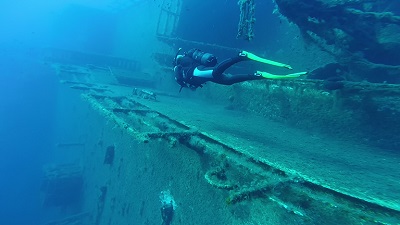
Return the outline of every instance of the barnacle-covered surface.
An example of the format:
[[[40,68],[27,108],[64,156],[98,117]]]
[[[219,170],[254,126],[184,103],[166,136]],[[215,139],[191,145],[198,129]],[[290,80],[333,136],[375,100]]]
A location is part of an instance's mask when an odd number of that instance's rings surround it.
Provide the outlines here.
[[[300,129],[311,130],[324,133],[342,139],[351,139],[369,145],[377,146],[390,151],[397,151],[400,146],[399,138],[400,126],[398,118],[400,114],[400,100],[399,84],[379,84],[364,82],[354,82],[340,81],[343,86],[340,90],[326,90],[326,81],[313,80],[277,81],[247,82],[237,86],[225,93],[225,100],[228,107],[234,109],[242,109]]]
[[[400,3],[393,1],[347,0],[338,1],[326,0],[296,1],[294,0],[276,0],[275,2],[281,14],[298,26],[305,41],[318,45],[323,50],[333,55],[338,63],[346,68],[348,71],[345,75],[347,80],[356,81],[367,80],[371,82],[379,82],[400,83],[400,38],[399,34],[400,28]]]
[[[256,20],[255,15],[255,1],[253,0],[239,0],[238,3],[240,10],[240,17],[238,27],[238,31],[237,38],[242,38],[249,41],[253,39],[254,37],[254,27],[253,27]]]
[[[207,223],[218,224],[283,224],[321,224],[353,224],[361,221],[366,224],[394,224],[400,222],[400,197],[397,183],[399,158],[395,154],[348,140],[337,140],[329,136],[286,127],[281,124],[250,113],[232,110],[236,107],[209,103],[205,105],[201,100],[188,99],[155,90],[114,85],[82,83],[75,83],[70,87],[81,92],[83,103],[88,105],[90,114],[85,122],[91,132],[88,145],[93,147],[86,149],[83,158],[85,165],[84,175],[87,179],[87,188],[101,191],[87,193],[86,208],[96,208],[92,213],[92,220],[100,225],[108,222],[123,223],[130,221],[153,224],[160,221],[158,195],[167,189],[175,201],[173,224],[205,224],[204,219],[198,214],[207,215],[212,214],[214,218],[207,218]],[[274,92],[291,95],[301,92],[304,96],[309,92],[310,101],[302,103],[312,105],[316,96],[335,105],[330,93],[325,93],[310,89],[300,89],[279,83],[271,84],[267,88],[272,97]],[[108,146],[113,146],[115,156],[112,164],[104,164]],[[136,93],[152,93],[157,99]],[[251,83],[244,83],[244,88]]]

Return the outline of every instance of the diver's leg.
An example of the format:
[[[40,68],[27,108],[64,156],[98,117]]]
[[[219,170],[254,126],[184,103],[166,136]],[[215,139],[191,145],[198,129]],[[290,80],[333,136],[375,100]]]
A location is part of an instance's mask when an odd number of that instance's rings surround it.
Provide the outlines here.
[[[225,74],[221,74],[220,76],[212,78],[210,81],[220,84],[227,85],[229,85],[237,83],[251,80],[270,79],[291,79],[298,78],[302,76],[307,74],[307,72],[303,72],[295,73],[284,75],[278,75],[272,74],[265,72],[257,71],[256,73],[252,74],[243,74],[237,75]]]
[[[221,76],[224,72],[226,70],[233,65],[239,62],[248,60],[250,59],[243,55],[242,56],[241,52],[235,57],[229,58],[223,61],[216,66],[214,67],[213,76],[216,77]]]
[[[215,83],[226,85],[230,85],[241,82],[252,80],[257,80],[264,79],[263,77],[256,73],[254,74],[242,74],[238,75],[224,74],[219,75],[221,76],[215,77],[211,80],[211,81]]]

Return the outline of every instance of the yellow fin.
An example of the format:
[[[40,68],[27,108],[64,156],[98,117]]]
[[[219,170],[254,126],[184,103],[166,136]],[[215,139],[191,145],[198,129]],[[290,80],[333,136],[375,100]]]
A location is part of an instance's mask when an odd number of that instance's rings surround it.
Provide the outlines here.
[[[292,69],[292,67],[290,65],[281,63],[274,61],[268,59],[262,58],[252,53],[246,51],[242,51],[241,54],[252,60],[263,63],[268,64],[279,67],[287,68],[288,69]]]
[[[269,79],[292,79],[297,78],[301,76],[305,75],[309,72],[301,72],[295,73],[284,75],[277,75],[265,72],[259,71],[257,71],[257,74],[259,74],[263,77]]]

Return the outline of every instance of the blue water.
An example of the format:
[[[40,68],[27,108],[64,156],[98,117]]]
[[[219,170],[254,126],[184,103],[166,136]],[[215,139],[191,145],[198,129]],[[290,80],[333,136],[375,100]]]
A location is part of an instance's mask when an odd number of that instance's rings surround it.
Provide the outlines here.
[[[53,132],[55,124],[54,120],[58,85],[56,77],[51,74],[47,71],[28,61],[28,58],[11,59],[2,57],[0,59],[2,71],[0,78],[0,143],[1,147],[0,168],[0,197],[1,201],[0,210],[0,218],[1,224],[39,224],[41,204],[39,193],[42,177],[42,165],[50,160],[49,156],[54,146]],[[40,74],[35,74],[31,71],[43,72]]]
[[[117,1],[110,0],[82,0],[36,1],[28,4],[22,0],[1,0],[0,5],[0,177],[0,225],[9,225],[18,224],[31,225],[42,224],[48,212],[42,206],[41,186],[43,179],[43,165],[55,162],[55,150],[58,142],[57,129],[60,123],[57,116],[60,112],[60,99],[69,100],[61,95],[59,80],[55,72],[41,61],[42,49],[49,47],[103,55],[114,55],[116,46],[123,50],[126,45],[119,44],[120,38],[132,46],[125,47],[135,49],[135,40],[127,40],[118,22],[123,21],[126,26],[130,23],[125,17],[132,18],[129,13],[122,16],[106,7],[108,3]],[[257,7],[256,16],[255,32],[256,38],[250,42],[236,38],[239,15],[237,0],[233,3],[229,0],[187,0],[180,16],[189,20],[179,20],[179,28],[175,36],[183,39],[244,49],[263,54],[279,53],[277,58],[289,56],[294,57],[300,55],[293,50],[292,54],[283,54],[282,47],[291,44],[283,41],[298,43],[299,37],[287,35],[281,28],[282,18],[272,13],[275,7],[272,1],[256,1]],[[148,31],[137,30],[134,26],[126,28],[127,37],[137,36],[140,47],[146,50],[143,43]],[[120,0],[121,4],[132,4],[140,7],[151,3],[153,7],[160,7],[162,0]],[[303,59],[304,65],[296,60],[289,62],[297,64],[297,71],[308,69],[310,63],[317,68],[318,58]],[[398,15],[400,11],[400,3],[395,2],[389,7],[377,5],[378,11],[389,10]],[[383,81],[400,82],[398,76],[390,77],[388,72],[389,79]],[[225,14],[228,5],[234,7],[231,14]],[[398,51],[394,51],[395,55],[392,59],[398,62]],[[293,44],[293,49],[303,48]],[[374,54],[380,59],[386,59],[378,54]],[[360,51],[356,55],[363,56],[364,53]],[[225,52],[225,49],[212,49]],[[391,32],[390,27],[385,32]],[[151,43],[145,43],[152,48]],[[332,72],[338,73],[336,68]],[[375,82],[384,82],[379,79]],[[131,21],[137,25],[137,21]]]
[[[66,0],[55,3],[44,1],[39,1],[27,5],[26,1],[1,1],[0,6],[0,125],[0,224],[9,225],[17,224],[34,225],[43,223],[42,201],[40,189],[43,177],[42,166],[52,161],[52,157],[56,143],[55,139],[56,115],[59,82],[57,77],[50,68],[39,61],[40,49],[44,47],[56,47],[107,54],[111,51],[114,25],[115,21],[107,14],[93,8],[68,4]],[[99,40],[94,42],[86,41],[94,39]]]

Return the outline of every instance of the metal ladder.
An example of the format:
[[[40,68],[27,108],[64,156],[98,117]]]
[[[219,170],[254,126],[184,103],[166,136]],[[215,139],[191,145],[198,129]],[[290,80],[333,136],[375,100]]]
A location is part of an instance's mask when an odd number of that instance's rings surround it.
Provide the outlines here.
[[[156,34],[158,37],[171,38],[175,35],[179,19],[182,6],[182,0],[164,0],[162,4],[159,19],[158,21]]]

